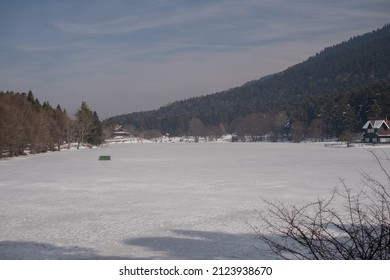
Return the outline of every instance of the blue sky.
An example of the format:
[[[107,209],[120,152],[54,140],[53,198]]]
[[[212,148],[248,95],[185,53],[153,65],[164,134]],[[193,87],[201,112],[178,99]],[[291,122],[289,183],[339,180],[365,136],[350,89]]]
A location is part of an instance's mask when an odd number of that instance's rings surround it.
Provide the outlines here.
[[[164,1],[106,0],[51,0],[1,0],[0,5],[0,90],[25,91],[31,90],[42,101],[48,101],[55,107],[58,103],[72,115],[84,99],[101,118],[130,112],[154,109],[176,100],[218,92],[285,69],[308,58],[326,47],[381,27],[390,21],[390,1],[386,0],[225,0],[170,0]]]

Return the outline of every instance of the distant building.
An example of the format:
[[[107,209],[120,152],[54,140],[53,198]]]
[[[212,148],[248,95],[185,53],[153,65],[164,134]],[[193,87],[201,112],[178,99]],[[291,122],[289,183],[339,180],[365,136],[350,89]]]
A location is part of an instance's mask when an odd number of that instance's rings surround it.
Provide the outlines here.
[[[112,137],[117,139],[120,138],[129,137],[130,135],[130,133],[121,125],[116,125],[114,129],[114,131]]]
[[[363,127],[363,137],[362,142],[367,143],[390,143],[390,121],[389,122],[386,117],[386,119],[384,120],[371,120],[367,121],[365,125]]]

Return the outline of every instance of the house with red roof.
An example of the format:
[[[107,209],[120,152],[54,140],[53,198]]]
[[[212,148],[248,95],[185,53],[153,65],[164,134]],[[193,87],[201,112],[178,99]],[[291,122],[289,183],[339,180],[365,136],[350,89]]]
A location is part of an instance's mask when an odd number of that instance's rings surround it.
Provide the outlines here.
[[[363,135],[362,142],[367,143],[390,143],[390,121],[386,119],[384,120],[371,120],[367,121],[363,127]]]

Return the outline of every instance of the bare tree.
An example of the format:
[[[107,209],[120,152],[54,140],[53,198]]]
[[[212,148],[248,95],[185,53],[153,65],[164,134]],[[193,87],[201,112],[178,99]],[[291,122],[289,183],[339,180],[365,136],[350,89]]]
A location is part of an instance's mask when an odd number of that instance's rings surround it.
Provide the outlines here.
[[[315,139],[319,141],[323,141],[324,135],[324,131],[325,125],[323,120],[319,118],[316,118],[311,122],[309,127],[308,128],[308,136]]]
[[[197,142],[199,141],[199,137],[201,137],[205,136],[205,127],[203,123],[200,119],[196,118],[192,118],[189,122],[189,133],[193,136],[195,137],[195,141]]]
[[[58,107],[55,111],[47,101],[42,106],[34,97],[31,91],[27,94],[23,93],[5,92],[0,92],[0,157],[5,156],[16,156],[25,154],[25,152],[38,153],[47,151],[48,149],[55,150],[55,145],[61,142],[64,137],[62,135],[65,128],[62,127],[62,123],[69,123],[70,120],[65,111],[63,113]],[[61,117],[61,123],[58,119],[57,115]]]
[[[305,134],[305,130],[304,125],[301,121],[297,120],[296,119],[293,123],[292,128],[292,141],[298,143],[300,143],[304,138]]]
[[[385,179],[385,184],[365,172],[361,172],[365,185],[355,195],[342,180],[342,191],[335,190],[329,199],[320,199],[302,206],[289,206],[280,201],[274,202],[265,201],[270,209],[259,214],[265,228],[254,228],[260,239],[268,245],[272,252],[284,259],[329,259],[333,260],[342,259],[390,259],[390,176],[385,165],[390,163],[388,158],[381,157],[376,153],[371,151]],[[340,202],[344,205],[341,210],[335,206]]]

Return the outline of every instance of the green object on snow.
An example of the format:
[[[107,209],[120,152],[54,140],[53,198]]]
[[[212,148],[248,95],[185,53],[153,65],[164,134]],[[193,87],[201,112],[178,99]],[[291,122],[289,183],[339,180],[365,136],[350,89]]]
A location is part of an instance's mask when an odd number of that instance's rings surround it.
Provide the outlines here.
[[[111,160],[111,156],[110,156],[104,155],[106,156],[99,156],[99,160]]]

